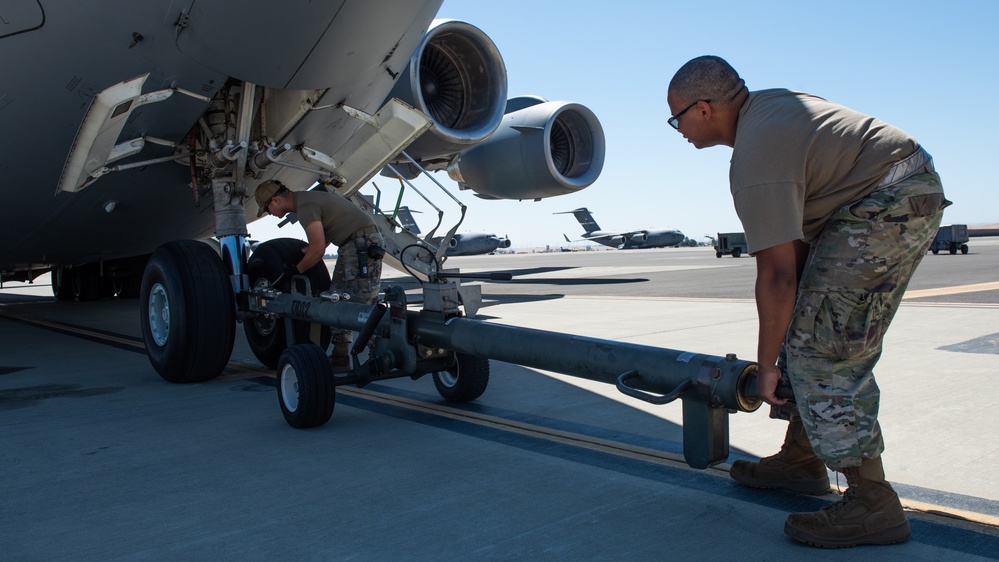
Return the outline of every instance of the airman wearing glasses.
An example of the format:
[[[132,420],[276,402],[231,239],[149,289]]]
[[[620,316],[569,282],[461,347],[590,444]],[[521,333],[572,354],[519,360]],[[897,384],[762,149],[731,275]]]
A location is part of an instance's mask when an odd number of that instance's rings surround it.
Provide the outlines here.
[[[817,495],[829,493],[828,468],[845,474],[849,487],[840,501],[817,512],[790,514],[784,531],[795,540],[816,546],[835,547],[903,542],[911,532],[897,494],[885,479],[881,457],[884,445],[877,417],[880,394],[872,372],[882,350],[882,340],[911,276],[936,234],[947,201],[929,155],[909,134],[882,121],[812,95],[781,89],[749,91],[735,69],[719,56],[701,56],[681,66],[670,83],[666,99],[672,114],[667,122],[698,149],[721,145],[733,148],[730,169],[731,194],[758,269],[755,290],[759,322],[757,389],[762,399],[773,406],[771,416],[790,420],[781,452],[756,462],[736,460],[729,475],[743,485]],[[778,398],[775,391],[782,376],[791,384],[793,399]]]

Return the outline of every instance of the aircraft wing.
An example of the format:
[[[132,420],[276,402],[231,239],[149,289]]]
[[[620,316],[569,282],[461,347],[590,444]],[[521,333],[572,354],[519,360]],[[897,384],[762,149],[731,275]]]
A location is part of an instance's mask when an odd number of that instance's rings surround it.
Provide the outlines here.
[[[631,231],[622,231],[618,232],[604,233],[603,237],[632,237],[638,235],[646,235],[648,231],[646,230],[635,230]]]
[[[643,235],[647,231],[641,230],[635,231],[608,232],[602,230],[600,234],[589,236],[585,236],[582,238],[574,240],[566,240],[571,242],[580,241],[589,241],[612,240],[616,238],[629,238],[636,235]]]

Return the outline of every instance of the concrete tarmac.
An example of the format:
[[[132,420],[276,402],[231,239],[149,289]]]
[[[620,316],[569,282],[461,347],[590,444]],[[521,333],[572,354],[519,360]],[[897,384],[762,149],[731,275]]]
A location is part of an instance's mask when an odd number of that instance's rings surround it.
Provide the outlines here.
[[[973,239],[969,255],[926,255],[893,324],[876,375],[881,388],[886,472],[908,509],[913,537],[903,545],[826,550],[799,545],[782,534],[788,512],[809,511],[836,500],[836,493],[819,498],[748,489],[729,480],[727,463],[699,472],[683,465],[680,403],[655,406],[626,397],[611,386],[492,360],[488,391],[473,403],[452,406],[439,397],[430,377],[377,382],[361,389],[339,386],[333,419],[323,427],[297,431],[286,424],[278,407],[273,373],[256,362],[238,328],[236,348],[225,374],[211,382],[180,386],[162,381],[144,355],[136,301],[56,302],[46,285],[7,284],[0,293],[0,553],[8,560],[256,560],[282,558],[312,560],[610,560],[819,559],[952,560],[999,559],[999,426],[989,405],[997,390],[995,359],[999,352],[999,239]],[[481,317],[491,322],[697,352],[754,358],[756,331],[752,258],[716,258],[709,248],[454,257],[447,264],[465,271],[514,271],[514,282],[484,284]],[[779,448],[785,426],[761,411],[731,415],[731,460],[770,455]],[[386,271],[386,284],[413,284]]]

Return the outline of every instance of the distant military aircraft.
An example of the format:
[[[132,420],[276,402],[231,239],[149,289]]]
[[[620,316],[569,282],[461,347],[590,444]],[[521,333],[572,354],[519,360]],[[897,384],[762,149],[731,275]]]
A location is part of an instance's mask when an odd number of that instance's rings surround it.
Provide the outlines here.
[[[677,229],[642,229],[626,231],[602,231],[586,207],[570,211],[562,212],[554,214],[573,214],[584,229],[583,239],[620,249],[674,247],[685,243],[687,237]],[[564,235],[567,242],[573,242],[568,237]]]
[[[500,237],[492,233],[480,232],[468,232],[464,233],[456,233],[448,240],[445,255],[450,256],[475,255],[487,254],[495,251],[500,248],[505,249],[511,247],[511,242],[507,236]],[[403,206],[398,209],[397,218],[402,226],[414,234],[422,233],[408,206]],[[435,246],[439,246],[444,241],[445,237],[433,237],[428,241]]]
[[[0,280],[30,280],[51,270],[55,295],[61,299],[88,300],[114,294],[139,298],[145,344],[153,366],[168,380],[187,382],[212,378],[225,366],[232,349],[237,318],[241,319],[255,354],[283,349],[283,323],[246,312],[241,294],[300,249],[288,243],[259,245],[252,255],[272,255],[263,269],[248,264],[247,221],[258,217],[253,192],[265,180],[277,179],[295,191],[320,183],[349,197],[390,164],[406,175],[418,164],[431,171],[446,170],[459,186],[486,198],[535,199],[578,191],[596,181],[604,160],[604,137],[598,120],[585,106],[530,96],[507,99],[507,71],[496,45],[483,31],[463,21],[434,20],[443,0],[341,0],[337,2],[277,2],[261,0],[183,0],[169,3],[110,0],[98,2],[0,2],[0,107],[3,204],[0,208]]]

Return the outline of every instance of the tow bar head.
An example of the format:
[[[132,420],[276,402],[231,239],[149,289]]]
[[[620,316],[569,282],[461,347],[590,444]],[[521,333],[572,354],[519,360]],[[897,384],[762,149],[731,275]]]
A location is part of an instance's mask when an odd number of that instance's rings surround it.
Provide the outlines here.
[[[729,414],[736,411],[755,411],[762,403],[753,393],[756,370],[755,362],[739,361],[733,353],[722,358],[682,353],[676,357],[691,367],[689,378],[683,378],[677,383],[671,378],[656,379],[650,376],[644,381],[636,370],[627,371],[617,378],[616,385],[619,391],[629,396],[657,405],[667,404],[681,398],[683,405],[683,448],[685,460],[692,468],[703,469],[725,461],[729,455]],[[644,386],[645,391],[628,385],[629,380]],[[665,393],[660,395],[653,394],[647,390]],[[670,390],[666,384],[677,384]]]

